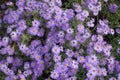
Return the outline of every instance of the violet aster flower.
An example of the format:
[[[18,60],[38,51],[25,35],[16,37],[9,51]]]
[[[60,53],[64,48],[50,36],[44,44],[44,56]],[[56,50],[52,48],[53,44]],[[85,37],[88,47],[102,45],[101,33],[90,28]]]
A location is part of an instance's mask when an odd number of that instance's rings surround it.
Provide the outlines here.
[[[23,75],[26,77],[30,76],[32,74],[32,70],[27,70],[23,72]]]
[[[12,63],[13,61],[13,57],[8,56],[6,60],[7,60],[8,63]]]
[[[59,54],[60,52],[60,47],[56,45],[57,46],[53,46],[52,51],[54,54]]]
[[[71,40],[73,39],[73,35],[69,34],[66,34],[65,37],[65,39],[70,41]]]
[[[7,46],[7,51],[8,55],[13,55],[14,53],[14,48],[12,48],[9,46]]]
[[[112,3],[109,5],[109,9],[111,13],[116,13],[118,9],[118,6],[116,4]]]
[[[48,54],[45,54],[45,58],[44,59],[45,61],[49,61],[51,58],[50,53],[46,53]]]
[[[61,44],[65,44],[66,40],[63,38],[61,38],[57,41]]]
[[[3,56],[4,55],[7,53],[7,48],[1,48],[0,52]]]
[[[116,31],[119,35],[120,33],[120,28],[117,28]]]
[[[18,0],[16,3],[17,7],[23,7],[25,4],[24,5],[25,1],[23,0]]]
[[[30,47],[34,47],[35,48],[39,46],[40,44],[41,46],[41,41],[39,40],[35,40],[31,41]]]
[[[64,31],[59,31],[57,35],[59,36],[57,37],[63,38],[65,34]]]
[[[13,64],[13,66],[18,66],[22,65],[22,63],[21,59],[17,58],[15,58]]]
[[[68,20],[67,16],[62,16],[61,21],[62,23],[66,23],[69,22],[69,18]]]
[[[50,20],[52,18],[52,14],[48,13],[47,14],[43,14],[43,18],[46,20]]]
[[[118,48],[117,51],[118,54],[120,54],[120,48]]]
[[[81,6],[77,3],[73,3],[73,5],[75,9],[75,11],[79,13],[80,12],[82,11],[82,6]]]
[[[85,30],[85,34],[82,36],[85,38],[90,38],[91,36],[90,32],[87,30]]]
[[[76,35],[75,39],[82,44],[85,43],[86,39],[86,38],[82,36]]]
[[[19,74],[20,79],[22,80],[26,80],[25,76],[21,74],[20,76]]]
[[[82,21],[84,21],[85,20],[84,15],[83,17],[81,13],[79,13],[76,15],[76,19]]]
[[[27,28],[26,23],[26,21],[25,20],[21,20],[21,22],[20,20],[18,24],[19,28],[18,29],[22,31],[23,31]]]
[[[68,49],[67,49],[65,54],[69,57],[73,57],[74,53],[72,50]]]
[[[84,57],[85,56],[79,56],[78,55],[77,60],[79,63],[84,63],[86,61]]]
[[[8,26],[7,31],[8,34],[12,32],[12,28],[10,26],[9,28]]]
[[[4,80],[14,80],[10,77],[8,76],[4,78],[6,79]]]
[[[56,21],[60,21],[61,19],[61,15],[57,14],[54,16],[54,17]]]
[[[2,42],[3,44],[1,45],[6,46],[7,46],[9,42],[9,38],[8,37],[4,37],[2,38]]]
[[[37,36],[42,37],[44,36],[45,32],[44,28],[41,28],[38,33]]]
[[[26,52],[27,46],[25,44],[21,44],[19,47],[20,51],[25,52]]]
[[[39,27],[41,23],[39,22],[41,21],[35,20],[33,21],[32,22],[32,26],[35,27]]]
[[[82,14],[83,17],[87,18],[89,16],[89,12],[87,10],[83,10],[81,14]]]
[[[51,71],[51,78],[55,79],[59,78],[59,74],[57,72],[53,71],[52,73]]]
[[[25,70],[30,68],[30,66],[29,62],[25,62],[24,64],[24,68]]]
[[[77,29],[79,32],[80,33],[84,33],[85,28],[83,24],[79,24],[77,27]]]
[[[13,30],[10,34],[11,38],[13,41],[17,41],[18,39],[18,34],[14,31]]]
[[[88,23],[87,21],[87,26],[90,27],[94,27],[94,23],[90,21]]]
[[[97,42],[94,44],[94,48],[97,52],[101,52],[103,49],[101,42]]]
[[[46,26],[47,28],[51,28],[55,27],[55,21],[53,20],[49,20],[51,21],[48,21]]]
[[[79,65],[78,61],[74,60],[72,60],[71,68],[72,67],[74,69],[78,69],[78,63]]]
[[[34,36],[38,34],[38,29],[40,28],[36,27],[30,27],[27,31],[29,34],[34,35]]]
[[[74,16],[74,10],[70,9],[66,9],[65,12],[66,15],[69,20],[71,20]]]
[[[98,64],[98,60],[97,56],[92,54],[92,56],[91,54],[88,58],[88,62],[92,64],[93,65],[97,65]]]
[[[69,28],[66,30],[68,34],[73,34],[74,33],[74,29],[73,28]]]
[[[114,77],[110,77],[112,78],[109,78],[109,80],[118,80]]]
[[[55,5],[54,10],[57,15],[61,15],[63,12],[63,11],[60,7],[56,6]]]
[[[18,15],[22,15],[23,11],[24,13],[24,8],[18,8],[16,11],[16,12]]]
[[[92,54],[94,51],[92,47],[88,47],[87,49],[87,53],[90,54]]]
[[[43,52],[42,50],[43,53],[48,53],[50,49],[49,45],[44,45],[46,46],[42,47]],[[54,54],[54,50],[57,52],[56,55],[59,51],[59,47],[57,45],[56,48],[54,46],[53,52]],[[57,50],[58,51],[56,51],[56,50]]]
[[[71,46],[76,47],[78,44],[77,40],[73,40],[70,42]]]
[[[53,59],[56,63],[57,62],[61,61],[61,56],[59,55],[54,55]]]
[[[66,31],[70,26],[69,23],[63,23],[62,26],[62,30]]]

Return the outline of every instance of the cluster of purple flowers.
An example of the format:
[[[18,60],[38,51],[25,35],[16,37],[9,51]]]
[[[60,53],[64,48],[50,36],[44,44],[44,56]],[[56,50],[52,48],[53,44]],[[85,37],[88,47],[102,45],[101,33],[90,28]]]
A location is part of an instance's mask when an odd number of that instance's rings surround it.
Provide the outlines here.
[[[107,43],[108,42],[104,40],[104,36],[109,34],[110,35],[114,35],[116,31],[118,33],[116,34],[120,34],[120,30],[119,28],[115,30],[109,27],[109,21],[105,19],[103,20],[99,19],[98,21],[93,17],[88,17],[92,15],[91,12],[92,10],[93,16],[97,16],[102,9],[102,3],[98,0],[87,0],[81,4],[81,5],[77,3],[73,3],[73,9],[63,9],[62,6],[62,1],[60,0],[40,0],[42,1],[36,0],[18,0],[15,4],[17,8],[15,10],[11,8],[6,9],[4,13],[3,19],[0,19],[0,29],[5,27],[1,25],[3,23],[7,25],[7,27],[4,37],[3,34],[0,38],[0,55],[5,56],[5,58],[0,61],[0,71],[1,71],[7,76],[4,80],[27,80],[27,77],[31,76],[31,80],[38,80],[38,77],[42,77],[45,73],[45,71],[52,67],[54,68],[51,71],[49,76],[47,76],[45,80],[77,80],[76,74],[79,72],[79,69],[81,65],[87,71],[85,80],[95,80],[98,78],[104,79],[108,74],[112,75],[115,71],[117,76],[116,79],[113,75],[109,80],[120,80],[120,62],[116,60],[115,60],[114,56],[111,55],[112,45]],[[109,8],[110,12],[114,13],[117,11],[118,7],[116,4],[110,4]],[[25,61],[24,62],[24,58],[19,56],[19,55],[23,55],[29,58],[31,60]],[[8,7],[13,6],[13,2],[9,2],[5,5]],[[93,29],[96,28],[96,33],[92,33],[91,29]],[[118,48],[116,53],[120,54],[120,48]],[[93,23],[97,22],[98,24],[96,25]],[[22,66],[23,70],[19,68]],[[83,55],[87,53],[87,56]],[[107,2],[107,0],[103,1]],[[30,25],[27,24],[29,23]],[[28,41],[25,40],[27,39]]]

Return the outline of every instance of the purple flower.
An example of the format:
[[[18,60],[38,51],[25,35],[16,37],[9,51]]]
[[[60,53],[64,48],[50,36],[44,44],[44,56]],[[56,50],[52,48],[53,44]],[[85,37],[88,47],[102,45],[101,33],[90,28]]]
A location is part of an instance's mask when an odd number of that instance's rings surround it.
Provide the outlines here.
[[[109,78],[109,80],[118,80],[114,77],[110,77],[112,78]]]
[[[69,34],[66,34],[65,37],[65,39],[70,41],[71,40],[73,39],[73,35]]]
[[[13,80],[13,78],[9,76],[5,77],[5,80]]]
[[[61,21],[62,23],[66,23],[70,21],[69,20],[66,16],[62,16]]]
[[[85,43],[86,39],[85,37],[78,35],[77,36],[76,34],[75,39],[82,44]]]
[[[46,20],[50,20],[52,18],[52,14],[48,13],[47,14],[43,14],[43,16],[42,17]]]
[[[36,20],[32,21],[32,26],[35,27],[39,27],[41,25],[40,21]]]
[[[72,50],[68,49],[67,49],[65,54],[69,57],[73,57],[74,53]]]
[[[12,32],[12,28],[10,26],[9,28],[8,26],[7,31],[8,34]]]
[[[55,79],[59,78],[59,74],[56,72],[55,71],[51,72],[51,76],[50,74],[51,78]]]
[[[18,23],[18,27],[19,25],[18,29],[22,31],[23,31],[27,28],[26,21],[24,20],[20,20]]]
[[[54,28],[55,26],[55,21],[54,20],[50,20],[49,22],[48,20],[46,27],[49,28]]]
[[[78,12],[78,13],[82,11],[82,7],[77,3],[73,3],[73,7],[74,6],[76,12]]]
[[[76,15],[76,19],[82,21],[84,21],[85,20],[84,16],[81,16],[83,15],[79,13]]]
[[[96,42],[94,45],[94,49],[98,52],[102,52],[103,49],[102,42]]]
[[[66,9],[65,12],[65,14],[70,21],[74,16],[74,10],[70,9]]]
[[[13,66],[21,66],[22,64],[22,63],[21,59],[17,58],[15,58],[13,64]]]
[[[116,13],[118,9],[118,6],[116,4],[112,3],[109,5],[109,9],[111,13]]]
[[[8,55],[13,55],[14,53],[14,48],[12,48],[9,46],[7,46],[7,51]]]
[[[27,70],[23,72],[23,75],[26,77],[30,76],[32,74],[32,70]]]
[[[62,26],[62,30],[66,31],[70,26],[70,24],[68,23],[63,23]]]
[[[78,44],[77,40],[73,40],[71,41],[70,42],[70,43],[72,47],[76,47]]]
[[[7,60],[8,63],[12,63],[13,61],[13,57],[8,56],[6,60]]]
[[[120,54],[120,48],[117,48],[117,53]]]
[[[52,47],[52,52],[55,54],[60,54],[60,47],[56,45]]]
[[[26,52],[27,48],[25,44],[21,44],[19,47],[20,51],[25,52]]]
[[[44,36],[45,32],[44,28],[41,28],[38,33],[37,36],[42,37]]]
[[[84,57],[83,56],[79,56],[78,55],[77,60],[79,63],[84,63],[86,61]]]
[[[25,76],[21,74],[20,76],[19,74],[20,79],[22,80],[26,80]]]
[[[9,38],[8,37],[4,37],[2,38],[2,42],[3,44],[1,45],[6,46],[7,46],[9,42]]]
[[[18,36],[17,32],[14,31],[10,33],[11,38],[13,41],[17,41],[18,40]]]
[[[79,64],[76,60],[72,60],[71,67],[74,69],[78,69],[78,64]]]
[[[24,68],[25,70],[30,68],[30,66],[29,62],[25,62],[24,64]]]
[[[120,33],[120,28],[117,28],[116,31],[119,35]]]
[[[49,61],[51,58],[50,53],[46,53],[44,59],[45,61]]]
[[[23,7],[25,2],[24,0],[18,0],[16,3],[17,7]]]
[[[74,29],[73,28],[69,28],[66,30],[68,34],[73,34],[74,33]]]
[[[0,51],[1,54],[4,55],[7,53],[7,48],[1,48]]]
[[[92,54],[93,55],[88,56],[88,58],[87,58],[89,63],[91,63],[93,65],[97,65],[98,63],[98,59],[96,55]]]
[[[40,28],[36,27],[30,27],[27,31],[29,34],[34,35],[34,36],[38,34],[38,29]]]
[[[84,33],[85,29],[85,28],[83,24],[79,24],[77,27],[77,29],[79,32],[80,33]]]
[[[83,10],[81,14],[82,14],[83,17],[87,18],[89,16],[89,12],[87,10]]]
[[[59,36],[57,37],[63,38],[65,34],[64,31],[59,31],[57,35]]]
[[[61,61],[61,56],[59,55],[54,55],[53,60],[56,62]]]

